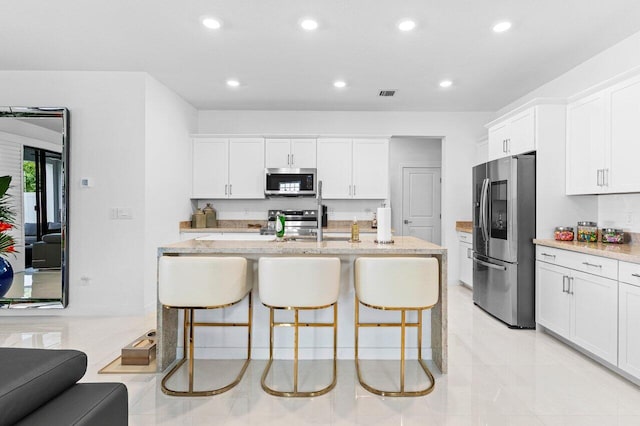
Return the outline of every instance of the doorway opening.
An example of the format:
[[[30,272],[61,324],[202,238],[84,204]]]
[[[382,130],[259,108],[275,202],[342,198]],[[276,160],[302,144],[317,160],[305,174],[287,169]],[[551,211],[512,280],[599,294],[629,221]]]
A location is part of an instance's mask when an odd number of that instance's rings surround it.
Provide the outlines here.
[[[390,141],[390,199],[392,210],[392,226],[395,230],[395,235],[414,236],[429,241],[437,245],[441,245],[441,194],[442,138],[409,136],[393,136]]]

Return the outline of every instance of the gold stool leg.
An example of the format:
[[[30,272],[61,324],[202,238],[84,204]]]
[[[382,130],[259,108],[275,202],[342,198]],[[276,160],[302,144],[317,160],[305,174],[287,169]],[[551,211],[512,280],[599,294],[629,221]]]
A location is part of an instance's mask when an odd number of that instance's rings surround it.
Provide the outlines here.
[[[173,396],[210,396],[219,394],[227,391],[237,385],[241,380],[250,362],[251,350],[252,305],[252,296],[250,291],[248,294],[248,324],[226,324],[230,326],[246,326],[248,331],[248,341],[247,358],[244,363],[235,379],[229,384],[217,389],[200,391],[194,391],[194,363],[195,359],[194,344],[194,310],[191,308],[184,309],[183,340],[183,358],[177,362],[175,366],[165,375],[161,382],[161,388],[164,393]],[[187,391],[180,391],[169,389],[166,385],[168,381],[180,368],[186,361],[189,361],[188,367],[189,385]],[[225,326],[224,323],[213,323],[209,325]],[[187,341],[188,339],[189,350],[187,355]],[[207,324],[198,324],[202,326]]]
[[[422,341],[422,310],[418,309],[418,324],[413,323],[408,325],[417,326],[418,332],[418,362],[422,369],[425,373],[431,383],[427,388],[416,391],[405,391],[405,333],[407,325],[406,320],[406,309],[401,309],[401,323],[389,324],[361,324],[359,321],[359,312],[360,302],[355,295],[355,309],[354,313],[355,333],[355,356],[356,370],[359,383],[368,391],[377,395],[397,397],[398,396],[404,397],[409,396],[423,396],[432,392],[435,386],[435,379],[426,364],[422,358],[422,353],[421,349]],[[359,364],[359,360],[358,333],[361,326],[397,326],[401,327],[401,342],[400,391],[387,391],[375,388],[365,382],[362,376]]]
[[[333,344],[333,373],[332,382],[327,386],[316,391],[298,391],[298,370],[299,336],[299,309],[294,309],[294,323],[280,323],[276,324],[274,320],[274,308],[270,307],[270,338],[269,359],[261,378],[261,385],[264,391],[271,395],[285,397],[313,397],[322,395],[327,393],[334,388],[337,382],[337,302],[333,304],[333,310],[334,318],[333,323],[306,323],[301,326],[308,327],[312,326],[323,327],[332,326],[334,331]],[[277,325],[285,325],[294,327],[294,362],[293,375],[294,380],[293,391],[278,391],[270,387],[265,383],[273,363],[274,327]]]

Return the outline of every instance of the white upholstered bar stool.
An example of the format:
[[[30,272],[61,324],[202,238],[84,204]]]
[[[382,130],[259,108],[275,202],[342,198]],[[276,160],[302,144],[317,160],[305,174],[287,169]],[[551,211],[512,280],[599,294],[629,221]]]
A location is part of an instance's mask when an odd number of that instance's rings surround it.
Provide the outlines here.
[[[259,295],[262,302],[270,311],[270,335],[269,360],[261,379],[262,388],[270,395],[290,397],[311,397],[325,394],[335,387],[337,376],[337,302],[339,293],[340,275],[340,262],[339,258],[314,257],[275,257],[259,259]],[[299,327],[333,327],[333,378],[329,385],[321,389],[310,391],[298,391],[298,359]],[[267,386],[266,380],[273,362],[274,334],[274,327],[294,327],[294,356],[293,391],[279,391]],[[333,307],[333,323],[307,322],[299,323],[299,311],[329,308]],[[275,322],[273,312],[278,309],[294,310],[294,322]]]
[[[227,391],[239,383],[248,366],[251,356],[251,328],[252,318],[251,285],[246,279],[247,267],[247,259],[240,257],[161,256],[159,260],[159,300],[164,309],[176,308],[184,310],[183,343],[183,357],[162,380],[161,387],[164,393],[174,396],[207,396],[214,395]],[[194,391],[194,326],[247,327],[248,340],[247,357],[239,373],[234,381],[218,389]],[[243,323],[195,322],[194,309],[213,309],[229,307],[243,300],[248,295],[248,321]],[[167,382],[188,359],[188,390],[174,390],[167,387]],[[187,339],[189,348],[187,354]]]
[[[439,301],[439,266],[436,258],[399,257],[361,257],[356,260],[355,267],[355,357],[357,376],[361,385],[370,392],[384,396],[420,396],[428,394],[434,389],[435,380],[422,358],[422,316],[423,310],[431,308]],[[400,368],[400,386],[399,391],[380,390],[371,386],[364,381],[360,372],[358,350],[358,335],[360,327],[401,327]],[[415,391],[405,391],[405,337],[406,327],[417,327],[418,345],[418,362],[430,381],[429,387]],[[401,312],[401,323],[361,323],[359,319],[360,304],[370,308],[385,310],[396,310]],[[417,323],[406,323],[406,311],[416,311],[418,318]]]

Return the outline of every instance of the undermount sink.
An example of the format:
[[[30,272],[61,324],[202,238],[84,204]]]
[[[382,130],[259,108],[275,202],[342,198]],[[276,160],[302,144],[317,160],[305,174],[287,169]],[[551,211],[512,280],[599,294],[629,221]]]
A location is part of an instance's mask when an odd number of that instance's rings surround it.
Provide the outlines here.
[[[272,235],[260,235],[255,233],[239,234],[214,234],[196,238],[196,240],[205,241],[274,241],[276,236]]]

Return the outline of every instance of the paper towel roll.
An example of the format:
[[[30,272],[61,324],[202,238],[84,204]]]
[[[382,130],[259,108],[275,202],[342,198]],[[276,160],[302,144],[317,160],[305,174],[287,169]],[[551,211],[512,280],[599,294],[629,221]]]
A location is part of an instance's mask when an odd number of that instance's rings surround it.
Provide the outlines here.
[[[378,224],[377,233],[377,241],[385,243],[392,241],[391,232],[391,209],[388,207],[382,207],[377,209],[377,220]]]

